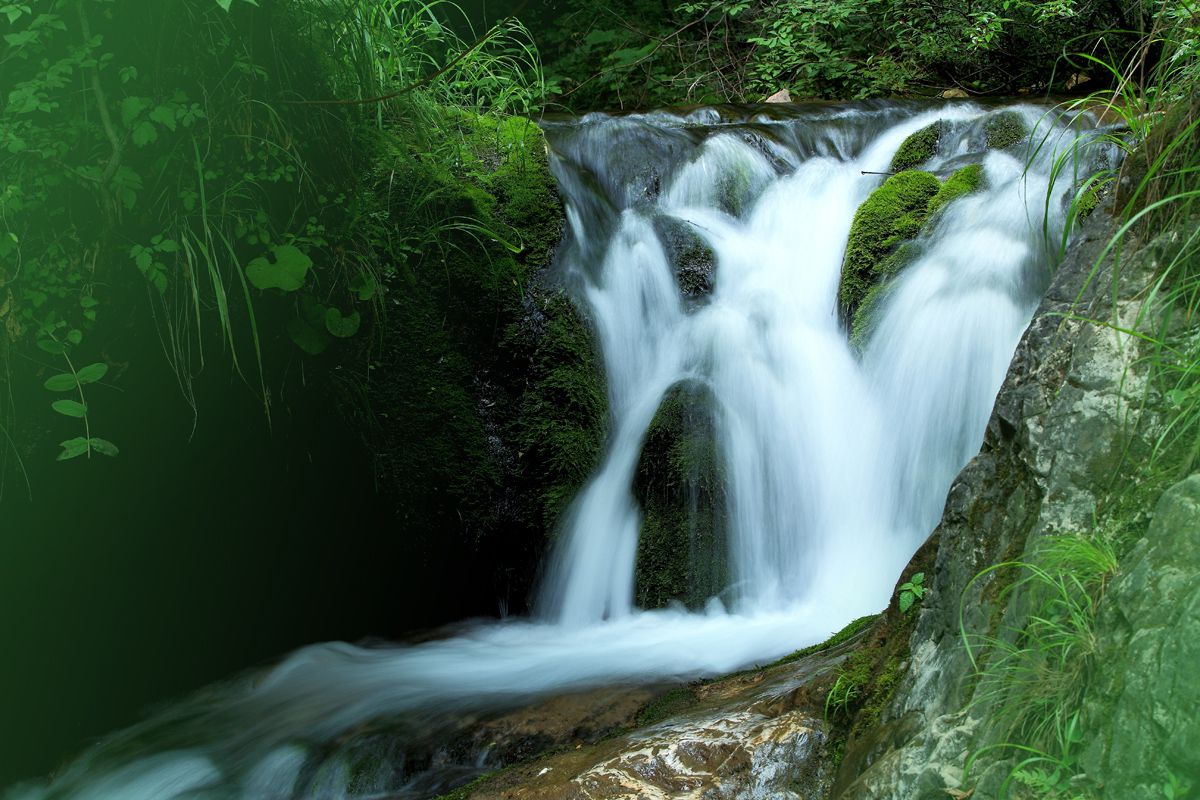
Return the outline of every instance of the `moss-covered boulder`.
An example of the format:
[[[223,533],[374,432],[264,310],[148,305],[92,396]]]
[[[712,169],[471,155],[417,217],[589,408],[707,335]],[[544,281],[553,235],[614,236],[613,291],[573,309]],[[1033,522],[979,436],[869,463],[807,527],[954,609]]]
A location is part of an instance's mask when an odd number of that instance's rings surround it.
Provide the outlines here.
[[[940,120],[921,129],[907,137],[893,156],[890,168],[891,172],[900,172],[914,169],[936,155],[938,146],[944,127]]]
[[[1023,118],[1017,113],[1013,111],[1003,111],[989,117],[984,128],[987,147],[991,149],[999,149],[1015,145],[1023,141],[1028,134]]]
[[[646,435],[635,478],[635,493],[644,515],[637,551],[635,601],[644,608],[662,607],[675,600],[695,609],[727,586],[726,507],[725,469],[714,425],[714,399],[703,383],[691,381],[674,385],[664,397]]]
[[[839,305],[844,319],[850,320],[872,288],[900,268],[897,262],[888,260],[900,244],[918,234],[929,215],[929,203],[939,192],[941,185],[935,176],[927,172],[905,171],[893,176],[873,192],[856,212],[849,235],[838,293]]]
[[[850,233],[839,290],[839,308],[849,327],[851,345],[855,352],[862,352],[876,329],[880,312],[894,285],[892,278],[919,255],[920,247],[911,241],[921,230],[933,224],[933,217],[955,199],[975,191],[983,184],[983,165],[973,164],[959,169],[941,185],[930,173],[910,172],[895,175],[872,194],[857,212]]]

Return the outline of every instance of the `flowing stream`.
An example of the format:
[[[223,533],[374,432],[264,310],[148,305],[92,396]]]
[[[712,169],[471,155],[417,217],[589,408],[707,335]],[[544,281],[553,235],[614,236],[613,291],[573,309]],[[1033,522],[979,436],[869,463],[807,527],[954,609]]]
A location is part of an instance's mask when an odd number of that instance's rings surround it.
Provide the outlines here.
[[[11,798],[244,798],[423,797],[447,787],[385,766],[366,776],[338,757],[338,738],[380,718],[424,736],[450,714],[515,705],[546,694],[600,685],[671,680],[716,674],[767,661],[822,639],[852,619],[884,608],[903,565],[937,524],[951,480],[976,451],[1009,360],[1050,276],[1058,241],[1043,234],[1063,229],[1065,208],[1085,169],[1070,164],[1052,185],[1055,161],[1091,123],[1054,126],[1037,107],[1014,107],[1032,130],[1034,146],[987,150],[983,126],[996,111],[968,103],[702,109],[615,117],[600,115],[545,124],[570,226],[557,269],[588,307],[603,349],[612,412],[607,456],[570,511],[547,569],[536,618],[466,625],[452,638],[411,646],[369,649],[334,642],[303,648],[266,673],[210,690],[98,745],[48,783],[14,788]],[[640,517],[631,489],[643,437],[668,387],[685,380],[707,386],[728,475],[728,587],[701,611],[636,609],[634,575]],[[916,243],[916,256],[884,300],[873,336],[861,354],[851,348],[835,302],[844,248],[856,209],[882,180],[895,150],[908,135],[939,119],[946,123],[936,158],[924,167],[943,177],[964,164],[983,163],[984,189],[955,200]],[[682,227],[700,238],[716,257],[711,290],[695,298],[681,293],[663,231]],[[1074,161],[1092,165],[1105,154],[1096,146]],[[483,757],[463,775],[486,770]]]

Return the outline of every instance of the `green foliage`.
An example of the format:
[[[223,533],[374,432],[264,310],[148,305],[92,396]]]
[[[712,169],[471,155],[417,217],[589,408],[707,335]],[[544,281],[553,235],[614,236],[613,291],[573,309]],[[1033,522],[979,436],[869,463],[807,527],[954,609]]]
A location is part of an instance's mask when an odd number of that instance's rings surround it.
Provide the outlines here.
[[[1093,667],[1096,643],[1095,626],[1099,600],[1119,567],[1111,541],[1067,534],[1047,536],[1022,562],[1004,562],[981,572],[971,584],[1005,570],[1019,569],[1022,576],[1002,589],[997,598],[1002,602],[1011,597],[1020,597],[1028,611],[1020,629],[1002,630],[995,635],[970,636],[963,632],[963,640],[977,673],[978,685],[971,703],[987,703],[999,732],[999,742],[979,747],[964,766],[967,774],[978,757],[993,749],[1008,749],[1024,756],[1006,779],[1053,792],[1065,791],[1084,739],[1080,716],[1087,676]],[[1050,773],[1033,765],[1051,764]],[[1075,797],[1071,794],[1050,794],[1054,797]]]
[[[155,318],[134,321],[144,329],[158,323],[167,356],[190,403],[192,375],[205,363],[204,331],[217,329],[239,373],[251,348],[264,408],[270,413],[263,349],[280,327],[307,353],[314,354],[382,319],[381,264],[421,250],[451,228],[485,237],[497,234],[468,215],[441,220],[397,239],[360,187],[372,135],[363,130],[395,127],[409,134],[406,159],[421,155],[435,172],[469,157],[468,134],[445,135],[444,118],[531,110],[540,100],[543,85],[537,56],[518,22],[505,22],[479,43],[460,40],[445,18],[455,6],[411,1],[335,0],[317,3],[286,0],[265,4],[202,0],[44,0],[0,5],[8,26],[0,56],[10,86],[0,122],[0,316],[6,358],[37,342],[38,331],[57,321],[89,334],[89,344],[103,350],[107,320],[126,322],[140,281],[151,286]],[[0,417],[7,419],[10,388],[0,398]]]
[[[910,580],[901,585],[899,591],[900,593],[898,603],[901,613],[906,612],[913,606],[914,602],[921,600],[929,588],[923,585],[924,577],[924,573],[916,573]]]
[[[1138,36],[1122,32],[1148,28],[1161,3],[1012,0],[892,3],[881,0],[718,0],[711,2],[654,3],[647,0],[572,0],[568,13],[547,25],[540,38],[552,60],[551,88],[563,92],[560,101],[575,109],[620,108],[699,102],[756,102],[784,87],[797,99],[856,99],[958,87],[984,95],[1065,87],[1071,75],[1055,68],[1063,52],[1092,53],[1107,47],[1118,50],[1132,45]]]

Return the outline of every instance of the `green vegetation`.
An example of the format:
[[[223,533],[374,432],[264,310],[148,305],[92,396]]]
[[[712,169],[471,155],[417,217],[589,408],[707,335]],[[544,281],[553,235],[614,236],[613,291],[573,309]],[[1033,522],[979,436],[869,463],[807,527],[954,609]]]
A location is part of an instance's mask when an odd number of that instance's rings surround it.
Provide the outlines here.
[[[3,61],[10,86],[0,126],[4,156],[0,182],[0,320],[6,333],[0,354],[5,364],[0,410],[8,441],[13,418],[12,396],[32,377],[25,356],[30,346],[96,359],[119,328],[131,323],[161,341],[187,402],[195,406],[191,379],[221,348],[271,415],[269,350],[282,332],[309,355],[381,327],[383,306],[380,288],[399,263],[437,248],[444,232],[464,231],[505,240],[470,216],[422,220],[422,201],[413,204],[423,228],[399,236],[384,226],[370,187],[361,182],[372,171],[380,140],[393,137],[398,172],[418,161],[432,173],[463,161],[469,135],[446,123],[467,116],[492,115],[492,128],[510,111],[529,111],[541,90],[536,57],[517,24],[505,22],[477,47],[458,39],[437,17],[450,6],[339,0],[326,7],[301,2],[243,3],[179,0],[165,4],[143,0],[54,1],[33,5],[9,4]],[[87,435],[79,452],[117,452]],[[39,441],[19,443],[26,455],[36,454]]]
[[[897,150],[891,162],[889,169],[893,172],[900,172],[917,168],[937,154],[937,147],[944,125],[938,121],[908,136]]]
[[[550,83],[558,102],[577,110],[647,107],[681,103],[756,102],[785,87],[795,99],[845,99],[890,96],[929,96],[951,87],[972,95],[1067,90],[1090,76],[1083,66],[1055,69],[1063,53],[1123,52],[1138,41],[1137,30],[1149,30],[1165,4],[1005,1],[934,3],[923,0],[901,6],[877,0],[719,0],[712,2],[652,2],[648,0],[570,0],[566,13],[540,21],[538,41],[550,63]]]
[[[979,188],[983,178],[982,164],[973,164],[958,169],[941,185],[930,173],[915,171],[902,172],[891,177],[861,205],[851,226],[839,290],[839,307],[850,323],[850,343],[855,352],[862,352],[869,342],[878,322],[878,312],[894,286],[891,278],[913,260],[917,247],[910,242],[920,231],[930,226],[935,215],[954,200]],[[931,126],[909,137],[901,151],[918,136],[936,126]],[[905,159],[918,157],[911,147]],[[923,162],[929,155],[919,158]]]
[[[727,583],[725,530],[726,520],[726,494],[724,468],[714,423],[713,399],[707,387],[698,383],[683,383],[668,389],[646,435],[638,465],[634,489],[645,515],[639,538],[635,577],[635,599],[644,608],[662,607],[673,600],[695,608],[724,589]]]
[[[900,586],[899,609],[901,613],[908,612],[915,602],[921,600],[929,588],[923,585],[925,576],[924,573],[916,573],[911,579]]]

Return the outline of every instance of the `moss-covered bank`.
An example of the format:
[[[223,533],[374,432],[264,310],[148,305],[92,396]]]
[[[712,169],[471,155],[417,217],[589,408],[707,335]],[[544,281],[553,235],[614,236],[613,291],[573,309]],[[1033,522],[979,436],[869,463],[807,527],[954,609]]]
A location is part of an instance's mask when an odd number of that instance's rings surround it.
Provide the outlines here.
[[[714,425],[714,402],[708,387],[692,380],[669,388],[646,434],[635,480],[635,493],[644,514],[637,551],[635,601],[644,608],[661,607],[674,600],[696,609],[727,585],[726,505],[725,469]]]
[[[462,559],[480,567],[471,578],[495,582],[495,594],[519,607],[532,582],[534,570],[555,520],[596,462],[603,441],[606,407],[600,363],[589,328],[568,299],[544,277],[563,222],[541,131],[529,120],[482,118],[447,113],[446,130],[459,144],[458,166],[452,171],[438,165],[449,161],[415,157],[402,137],[380,139],[373,177],[377,205],[369,210],[390,233],[381,270],[386,322],[362,348],[357,359],[363,369],[345,370],[346,404],[376,458],[380,484],[396,495],[400,535],[420,538],[431,560]]]

